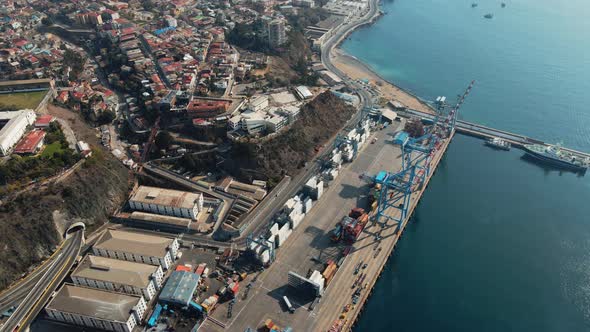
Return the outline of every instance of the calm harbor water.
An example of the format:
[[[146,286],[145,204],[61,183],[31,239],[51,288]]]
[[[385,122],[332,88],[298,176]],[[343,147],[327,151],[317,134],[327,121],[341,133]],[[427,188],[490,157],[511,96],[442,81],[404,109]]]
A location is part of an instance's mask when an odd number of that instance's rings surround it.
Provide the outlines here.
[[[590,331],[590,177],[548,169],[521,159],[522,151],[500,152],[483,147],[482,141],[464,136],[457,136],[434,177],[400,243],[356,327],[359,331]],[[590,152],[590,56],[590,44],[586,38],[590,28],[590,2],[578,0],[557,3],[546,0],[506,1],[506,8],[500,8],[500,1],[482,1],[477,8],[471,8],[471,1],[416,0],[398,0],[382,4],[386,15],[371,27],[355,32],[343,46],[346,51],[367,63],[383,76],[431,101],[438,95],[456,96],[474,78],[478,83],[462,109],[461,118],[551,142],[563,141],[566,146]],[[488,21],[481,16],[494,12],[494,18]]]

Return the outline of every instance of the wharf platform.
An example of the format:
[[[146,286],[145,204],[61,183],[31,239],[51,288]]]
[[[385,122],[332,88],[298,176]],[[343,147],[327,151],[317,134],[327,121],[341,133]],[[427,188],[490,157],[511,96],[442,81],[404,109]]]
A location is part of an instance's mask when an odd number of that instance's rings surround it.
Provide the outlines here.
[[[526,136],[492,128],[477,124],[461,120],[458,120],[456,126],[456,131],[459,133],[483,139],[499,137],[511,143],[513,147],[521,148],[527,144],[540,144],[548,146],[549,144],[537,139],[531,138]],[[434,120],[434,115],[432,114],[410,109],[397,111],[398,115],[406,118],[413,117],[417,117],[429,120]],[[562,150],[566,151],[578,157],[583,158],[590,157],[590,153],[574,150],[566,147],[562,147]]]
[[[371,294],[376,281],[380,278],[381,274],[394,250],[420,199],[454,135],[454,131],[450,137],[446,139],[437,151],[431,161],[431,170],[421,188],[412,194],[407,215],[398,230],[398,224],[390,221],[384,224],[375,222],[373,212],[371,216],[371,220],[361,236],[354,245],[354,249],[345,262],[338,271],[332,282],[338,286],[328,287],[321,301],[330,301],[331,305],[321,307],[317,315],[319,318],[314,330],[321,331],[328,331],[341,316],[342,326],[335,331],[351,331],[361,313],[367,300]],[[352,296],[355,290],[352,286],[361,273],[367,274],[363,283],[367,287],[361,292],[358,302],[343,316],[343,307],[348,304],[352,304]],[[384,212],[389,216],[399,218],[401,212],[397,209],[390,208]],[[359,262],[367,264],[367,268],[362,270],[355,276],[354,269]],[[391,172],[395,172],[401,169],[401,163],[385,169]],[[375,240],[377,233],[381,238],[380,242]],[[345,299],[344,304],[341,299]]]
[[[311,270],[322,270],[324,265],[316,261],[336,260],[344,248],[344,243],[334,244],[329,235],[336,223],[354,207],[366,207],[368,203],[369,184],[366,180],[366,174],[374,175],[383,169],[393,172],[400,171],[402,162],[400,146],[393,144],[395,133],[403,128],[405,119],[372,134],[368,140],[377,139],[374,144],[368,144],[361,148],[357,157],[351,164],[343,165],[337,178],[329,184],[323,195],[288,239],[278,250],[275,262],[257,277],[247,297],[240,296],[234,306],[233,318],[227,319],[225,310],[219,310],[211,314],[214,318],[224,322],[225,328],[207,321],[200,327],[204,331],[243,331],[248,328],[259,328],[267,318],[282,327],[290,326],[295,331],[328,331],[335,320],[341,316],[343,307],[352,302],[352,296],[355,290],[351,287],[361,273],[367,274],[362,284],[367,284],[367,289],[363,290],[356,306],[346,314],[345,323],[340,331],[350,330],[362,310],[363,306],[386,263],[402,232],[397,232],[397,224],[390,222],[383,227],[371,221],[354,245],[354,249],[345,259],[317,304],[313,305],[311,301],[305,300],[286,284],[289,270],[304,275]],[[450,140],[446,139],[431,162],[433,170],[442,158]],[[413,211],[426,187],[426,183],[413,194],[409,212]],[[288,296],[295,310],[294,314],[289,312],[282,303],[282,295]],[[358,274],[354,274],[355,267],[361,260],[368,265]],[[380,241],[374,238],[377,232],[381,237]],[[401,229],[408,223],[408,217],[404,222]]]

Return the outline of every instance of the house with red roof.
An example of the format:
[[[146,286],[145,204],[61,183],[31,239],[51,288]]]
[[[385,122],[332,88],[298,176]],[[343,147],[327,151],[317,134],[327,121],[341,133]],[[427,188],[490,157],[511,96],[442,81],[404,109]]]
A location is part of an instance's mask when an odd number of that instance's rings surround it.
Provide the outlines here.
[[[49,127],[50,123],[54,121],[55,119],[53,116],[49,115],[41,115],[37,117],[35,122],[34,125],[37,128],[45,128]]]
[[[43,146],[44,140],[46,134],[45,130],[37,129],[30,132],[23,138],[19,142],[14,149],[13,153],[20,154],[33,154],[38,152]]]

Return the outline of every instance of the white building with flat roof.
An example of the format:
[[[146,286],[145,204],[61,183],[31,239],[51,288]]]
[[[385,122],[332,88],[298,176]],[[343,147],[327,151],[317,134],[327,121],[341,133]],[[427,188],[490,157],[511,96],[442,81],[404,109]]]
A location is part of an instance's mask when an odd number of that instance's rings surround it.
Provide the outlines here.
[[[288,119],[285,117],[278,115],[276,115],[269,118],[266,123],[268,131],[274,133],[279,132],[282,128],[288,124]]]
[[[50,319],[66,323],[97,329],[101,329],[109,331],[126,332],[131,332],[141,321],[147,308],[144,298],[140,296],[123,294],[102,290],[77,286],[69,284],[64,284],[57,292],[45,309]]]
[[[248,104],[248,106],[252,111],[256,112],[261,111],[268,107],[269,105],[269,100],[268,96],[262,95],[258,96],[257,96],[250,100]]]
[[[203,194],[176,190],[145,186],[139,186],[132,196],[129,200],[130,207],[134,210],[147,211],[152,213],[192,219],[196,221],[199,211],[203,210]]]
[[[247,110],[241,114],[242,118],[241,121],[241,125],[242,129],[252,135],[260,133],[266,129],[266,122],[265,115],[261,113],[251,110]]]
[[[163,273],[162,268],[158,265],[152,265],[121,260],[91,255],[87,255],[80,263],[76,269],[71,275],[72,282],[78,286],[83,286],[124,293],[126,294],[143,296],[146,301],[150,300],[155,296],[163,281]]]
[[[36,119],[36,115],[33,110],[25,109],[26,110],[0,112],[0,154],[4,156],[10,154],[11,150],[27,131],[28,126],[33,125]]]
[[[93,255],[128,261],[154,265],[159,265],[164,269],[169,269],[172,265],[178,251],[179,245],[178,240],[169,238],[130,232],[109,229],[101,235],[93,246]]]

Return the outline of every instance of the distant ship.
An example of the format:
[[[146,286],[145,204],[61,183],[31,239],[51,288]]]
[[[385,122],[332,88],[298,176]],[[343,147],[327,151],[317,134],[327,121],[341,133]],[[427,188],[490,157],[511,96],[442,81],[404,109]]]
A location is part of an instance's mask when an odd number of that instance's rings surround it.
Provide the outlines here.
[[[489,13],[485,15],[484,14],[484,18],[489,19],[493,18],[493,14]]]
[[[504,140],[498,137],[494,137],[494,138],[487,139],[484,144],[493,148],[509,151],[511,146],[510,142]]]
[[[501,3],[501,7],[504,8],[506,7],[506,5],[503,1],[503,3]]]
[[[588,160],[577,158],[573,155],[567,152],[562,151],[560,145],[549,145],[547,146],[538,144],[523,145],[526,154],[544,163],[579,172],[585,172],[588,167]]]
[[[477,7],[479,5],[476,3],[472,3],[471,6],[473,8]]]

